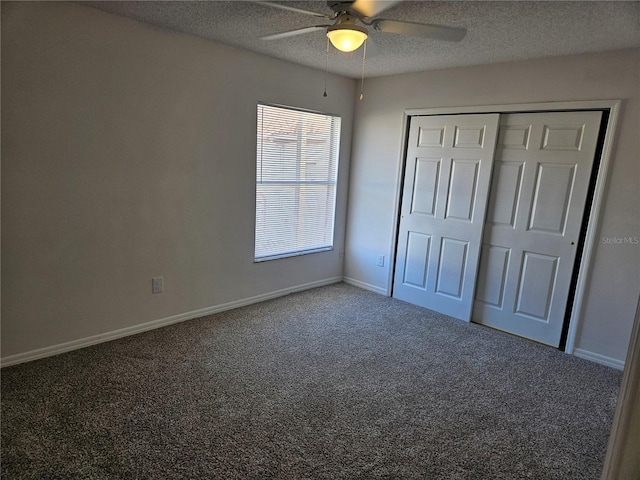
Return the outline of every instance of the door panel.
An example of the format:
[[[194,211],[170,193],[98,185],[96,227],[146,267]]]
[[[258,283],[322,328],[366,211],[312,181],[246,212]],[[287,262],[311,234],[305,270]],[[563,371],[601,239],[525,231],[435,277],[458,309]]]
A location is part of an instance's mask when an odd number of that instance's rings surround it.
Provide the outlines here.
[[[416,171],[413,189],[413,197],[411,213],[417,213],[434,216],[435,212],[440,164],[440,158],[418,158],[416,161]]]
[[[479,160],[464,160],[452,159],[451,164],[451,173],[447,199],[447,204],[445,218],[451,218],[467,222],[471,222],[473,217],[473,211],[476,199],[476,188],[478,180]]]
[[[499,118],[498,114],[412,117],[409,133],[394,282],[393,296],[464,320],[470,320],[484,222]]]
[[[499,161],[494,163],[494,171],[492,179],[494,187],[489,206],[488,221],[493,224],[500,224],[510,226],[514,226],[516,212],[519,198],[524,162],[503,162]]]
[[[426,289],[427,267],[427,262],[429,255],[431,236],[416,232],[409,232],[407,238],[406,257],[404,267],[404,276],[403,283],[422,289]]]
[[[530,252],[524,252],[522,266],[520,270],[519,286],[517,298],[516,313],[530,316],[539,320],[545,321],[549,320],[548,316],[550,304],[556,278],[558,259],[559,258]]]
[[[538,167],[536,183],[530,215],[529,230],[536,230],[553,234],[563,235],[565,230],[566,216],[568,212],[569,202],[572,196],[576,164],[545,164],[539,163]]]
[[[506,275],[509,263],[511,249],[503,247],[490,245],[482,249],[480,265],[479,277],[487,280],[478,284],[476,295],[476,300],[496,307],[501,308],[503,303]]]
[[[442,238],[441,245],[441,251],[438,263],[438,271],[436,279],[436,292],[440,294],[449,296],[456,299],[460,299],[462,294],[462,289],[466,272],[466,266],[467,254],[469,242],[450,238]]]
[[[484,231],[481,261],[473,311],[473,321],[557,347],[559,344],[578,242],[601,121],[601,112],[553,112],[555,113],[505,114],[501,119],[487,220]]]

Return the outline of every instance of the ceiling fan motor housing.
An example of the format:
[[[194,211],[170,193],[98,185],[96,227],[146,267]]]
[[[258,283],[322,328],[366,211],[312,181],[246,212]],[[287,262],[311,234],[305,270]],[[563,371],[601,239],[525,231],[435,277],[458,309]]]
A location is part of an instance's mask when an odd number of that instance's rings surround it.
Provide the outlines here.
[[[355,0],[348,1],[350,0],[345,1],[335,0],[327,0],[327,4],[333,11],[337,13],[346,12],[352,12],[351,8]]]
[[[361,31],[367,33],[367,29],[361,26],[356,23],[357,18],[348,13],[341,13],[337,18],[334,25],[328,27],[328,30],[345,29],[349,29]]]

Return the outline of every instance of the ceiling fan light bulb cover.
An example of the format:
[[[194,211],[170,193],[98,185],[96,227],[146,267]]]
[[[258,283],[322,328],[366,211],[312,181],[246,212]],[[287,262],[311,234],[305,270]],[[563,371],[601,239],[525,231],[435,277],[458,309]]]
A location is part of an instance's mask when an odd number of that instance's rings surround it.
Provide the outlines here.
[[[336,25],[336,28],[330,28],[327,32],[327,36],[335,48],[344,52],[350,52],[359,48],[368,37],[366,30],[357,26],[341,27]]]

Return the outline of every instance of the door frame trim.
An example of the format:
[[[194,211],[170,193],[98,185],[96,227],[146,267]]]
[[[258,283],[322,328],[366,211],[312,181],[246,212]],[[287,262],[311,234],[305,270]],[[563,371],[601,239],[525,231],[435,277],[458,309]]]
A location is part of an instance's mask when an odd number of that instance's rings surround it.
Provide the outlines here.
[[[405,109],[402,122],[402,130],[403,134],[400,155],[400,167],[397,172],[395,202],[394,206],[395,220],[391,244],[391,252],[394,268],[389,268],[387,286],[387,297],[392,295],[393,278],[397,253],[397,232],[399,224],[399,210],[401,199],[401,190],[407,147],[408,129],[411,117],[418,116],[495,113],[527,113],[565,111],[607,110],[609,115],[604,140],[587,227],[583,251],[578,268],[578,276],[565,347],[565,353],[574,354],[577,333],[586,300],[586,289],[593,262],[592,256],[598,240],[596,236],[600,223],[608,173],[616,136],[618,119],[622,100],[614,99],[612,100],[596,100],[487,105]]]

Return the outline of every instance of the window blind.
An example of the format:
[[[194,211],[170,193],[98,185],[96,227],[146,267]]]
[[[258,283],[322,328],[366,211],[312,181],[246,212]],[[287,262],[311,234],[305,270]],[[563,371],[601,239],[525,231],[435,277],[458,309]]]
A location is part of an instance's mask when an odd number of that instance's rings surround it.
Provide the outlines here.
[[[332,249],[333,245],[340,131],[341,118],[337,116],[263,104],[258,104],[257,119],[256,205],[255,260],[259,261]]]

